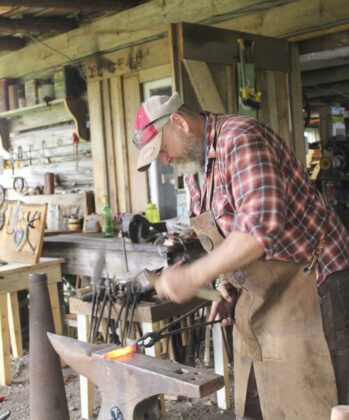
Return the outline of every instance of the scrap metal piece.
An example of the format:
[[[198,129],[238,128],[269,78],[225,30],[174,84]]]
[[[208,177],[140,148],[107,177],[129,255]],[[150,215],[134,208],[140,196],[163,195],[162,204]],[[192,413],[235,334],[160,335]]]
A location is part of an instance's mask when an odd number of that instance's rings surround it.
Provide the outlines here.
[[[79,341],[71,338],[48,333],[52,346],[68,365],[78,373],[83,375],[98,386],[102,399],[102,404],[98,419],[108,419],[113,408],[117,407],[121,412],[125,420],[144,420],[144,418],[155,418],[152,411],[157,403],[159,394],[180,395],[191,398],[199,398],[209,395],[224,386],[224,380],[223,376],[166,360],[135,353],[120,357],[114,360],[104,358],[105,354],[118,348],[114,345],[96,345]]]

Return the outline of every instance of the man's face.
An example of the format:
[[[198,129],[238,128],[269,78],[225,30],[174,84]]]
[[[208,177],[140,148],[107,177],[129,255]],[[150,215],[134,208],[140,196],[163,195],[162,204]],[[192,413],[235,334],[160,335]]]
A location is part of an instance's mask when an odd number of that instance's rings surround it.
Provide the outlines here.
[[[203,171],[204,165],[204,145],[203,140],[199,135],[192,131],[187,133],[169,122],[162,131],[162,143],[159,155],[159,159],[166,165],[170,164],[176,167],[180,172],[187,174],[191,174]]]

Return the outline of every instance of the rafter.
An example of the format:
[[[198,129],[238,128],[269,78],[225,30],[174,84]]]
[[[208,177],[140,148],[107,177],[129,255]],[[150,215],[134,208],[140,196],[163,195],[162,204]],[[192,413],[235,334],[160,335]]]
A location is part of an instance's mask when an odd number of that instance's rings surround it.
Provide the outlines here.
[[[71,19],[45,18],[20,18],[22,19],[8,18],[0,17],[0,33],[12,33],[35,32],[68,31],[73,29],[77,27],[76,21]]]
[[[339,48],[335,48],[328,50],[319,51],[300,55],[300,63],[302,71],[307,71],[314,70],[326,67],[337,67],[349,64],[349,46]]]
[[[284,38],[293,35],[307,34],[311,37],[317,29],[328,28],[339,31],[344,29],[340,25],[349,24],[349,15],[348,0],[299,0],[289,1],[283,5],[275,7],[270,6],[274,3],[261,0],[194,0],[187,2],[180,0],[163,1],[154,0],[146,2],[140,6],[93,21],[73,31],[50,38],[49,45],[57,50],[63,51],[71,60],[78,61],[90,56],[132,45],[136,45],[158,37],[166,36],[169,23],[181,21],[206,24],[210,25],[215,20],[220,19],[220,23],[214,25],[222,28]],[[53,50],[49,52],[47,46],[34,43],[17,52],[6,54],[0,61],[0,77],[20,77],[26,74],[40,71],[66,63],[67,59]],[[259,12],[255,10],[258,5],[263,6],[270,5]],[[307,13],[301,12],[305,4]],[[276,22],[283,22],[279,26]]]
[[[17,37],[13,37],[7,36],[5,37],[0,37],[0,50],[2,50],[13,51],[21,48],[25,46],[26,43],[24,39]]]
[[[115,0],[47,0],[0,0],[0,6],[9,7],[24,7],[35,8],[37,7],[48,8],[78,10],[82,10],[86,9],[93,10],[120,10],[126,8],[125,1]],[[129,1],[127,7],[132,7],[137,1]]]
[[[339,82],[349,80],[349,66],[342,66],[338,67],[331,68],[331,71],[325,69],[303,72],[302,75],[302,87],[308,87]]]

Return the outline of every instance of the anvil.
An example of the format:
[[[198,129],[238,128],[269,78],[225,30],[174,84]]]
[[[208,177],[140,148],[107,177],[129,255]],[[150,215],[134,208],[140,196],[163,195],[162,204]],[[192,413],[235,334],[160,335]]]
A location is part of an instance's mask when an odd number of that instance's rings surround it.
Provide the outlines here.
[[[76,372],[86,377],[98,387],[101,395],[102,402],[98,419],[103,420],[115,419],[120,420],[143,420],[147,418],[155,419],[159,416],[155,414],[158,403],[158,395],[164,394],[194,398],[199,398],[209,395],[224,386],[223,376],[166,360],[152,357],[136,352],[114,359],[105,359],[104,355],[120,347],[108,344],[97,345],[83,342],[75,339],[48,333],[49,340],[57,353]]]

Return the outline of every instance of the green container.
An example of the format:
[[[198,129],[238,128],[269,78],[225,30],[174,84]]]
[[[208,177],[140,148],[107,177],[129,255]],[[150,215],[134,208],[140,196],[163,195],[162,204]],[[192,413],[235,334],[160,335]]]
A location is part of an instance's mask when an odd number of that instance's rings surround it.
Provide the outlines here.
[[[113,220],[112,211],[109,206],[108,204],[107,197],[103,197],[103,206],[101,211],[102,223],[102,230],[105,238],[106,237],[111,237],[114,235],[113,230]]]

